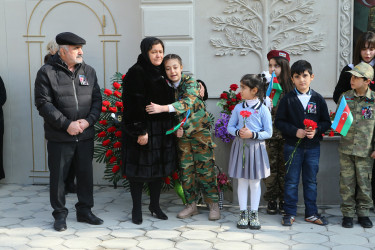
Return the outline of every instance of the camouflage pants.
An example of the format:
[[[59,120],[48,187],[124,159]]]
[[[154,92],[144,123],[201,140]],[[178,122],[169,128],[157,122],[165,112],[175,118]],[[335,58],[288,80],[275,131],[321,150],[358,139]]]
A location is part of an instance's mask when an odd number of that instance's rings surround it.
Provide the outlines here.
[[[341,209],[343,216],[350,217],[354,217],[355,213],[359,216],[369,216],[369,210],[372,206],[371,191],[371,181],[372,173],[373,159],[369,157],[360,157],[339,153],[341,169],[340,170],[340,192],[342,200]]]
[[[285,170],[283,150],[284,146],[284,139],[269,139],[271,140],[266,140],[266,144],[267,152],[269,158],[270,168],[271,173],[269,177],[267,177],[264,181],[266,188],[263,198],[267,201],[272,201],[270,200],[277,201],[278,198],[280,201],[284,200],[284,184]]]
[[[180,177],[186,200],[188,204],[198,201],[200,188],[202,188],[202,192],[206,203],[218,202],[218,198],[217,179],[214,167],[215,165],[214,159],[213,144],[209,130],[204,130],[188,137],[184,136],[180,138],[178,143],[180,151]]]

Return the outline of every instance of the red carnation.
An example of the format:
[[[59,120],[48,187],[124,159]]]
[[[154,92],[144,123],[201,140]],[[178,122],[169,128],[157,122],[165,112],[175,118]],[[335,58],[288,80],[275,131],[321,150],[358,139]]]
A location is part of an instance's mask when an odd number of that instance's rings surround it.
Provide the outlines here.
[[[105,157],[107,157],[111,156],[113,153],[113,151],[109,149],[109,151],[108,149],[105,155],[107,156]]]
[[[317,127],[317,123],[315,121],[308,119],[304,119],[303,123],[304,123],[306,129],[308,129],[315,130]]]
[[[106,135],[106,133],[107,132],[103,131],[101,132],[96,136],[101,137],[105,137]]]
[[[334,136],[334,132],[331,128],[331,130],[329,134],[330,137],[333,137]]]
[[[238,85],[236,84],[232,84],[231,83],[230,88],[232,91],[236,91],[238,89]]]
[[[107,110],[107,108],[103,106],[102,107],[102,112],[106,112]]]
[[[117,158],[114,156],[112,156],[109,161],[111,163],[113,163],[117,161]]]
[[[101,103],[105,106],[110,106],[111,103],[108,101],[106,100]]]
[[[114,143],[113,147],[116,148],[120,148],[122,146],[121,142],[117,142],[115,143]]]
[[[114,81],[113,86],[115,89],[119,89],[121,86],[122,85],[117,82],[115,82]]]
[[[112,95],[112,90],[108,89],[105,89],[104,91],[104,95],[105,94],[108,96]]]
[[[240,114],[243,118],[247,118],[250,117],[250,116],[252,113],[248,111],[244,110],[240,112]]]
[[[102,125],[106,126],[108,124],[107,120],[101,120],[98,122]]]
[[[237,100],[242,100],[241,94],[239,92],[236,96]]]
[[[112,169],[113,174],[114,173],[118,172],[120,168],[119,165],[114,165]]]
[[[111,127],[106,130],[110,133],[115,132],[116,131],[116,127],[114,126]]]
[[[122,102],[116,101],[115,106],[118,107],[123,107],[123,103]]]
[[[237,100],[233,98],[231,100],[232,102],[236,102]]]
[[[122,96],[121,92],[117,91],[115,91],[114,94],[116,97],[121,98],[121,94]]]
[[[231,107],[230,105],[228,109],[231,111],[235,108],[235,105],[231,105]]]
[[[125,179],[127,179],[127,176],[125,175],[121,176]]]
[[[164,180],[167,185],[169,185],[171,180],[170,179],[169,177],[166,177]]]
[[[126,74],[123,74],[122,76],[122,80],[125,78]]]
[[[221,99],[228,99],[227,93],[222,93],[220,96]]]
[[[117,108],[115,107],[109,107],[109,111],[113,113],[116,113],[117,112]]]
[[[116,137],[121,137],[122,135],[122,131],[116,131],[115,134]]]
[[[179,179],[179,177],[177,173],[178,172],[174,172],[172,175],[172,179],[175,180]]]
[[[103,147],[104,146],[105,146],[109,145],[111,141],[108,139],[102,142]]]

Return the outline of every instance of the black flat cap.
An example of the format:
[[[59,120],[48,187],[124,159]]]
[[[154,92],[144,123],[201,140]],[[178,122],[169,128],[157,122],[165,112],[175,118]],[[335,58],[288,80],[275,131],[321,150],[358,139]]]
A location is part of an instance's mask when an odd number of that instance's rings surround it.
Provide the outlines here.
[[[75,34],[70,32],[64,32],[57,35],[55,41],[56,39],[57,44],[62,45],[85,45],[86,43],[86,41],[82,38]]]

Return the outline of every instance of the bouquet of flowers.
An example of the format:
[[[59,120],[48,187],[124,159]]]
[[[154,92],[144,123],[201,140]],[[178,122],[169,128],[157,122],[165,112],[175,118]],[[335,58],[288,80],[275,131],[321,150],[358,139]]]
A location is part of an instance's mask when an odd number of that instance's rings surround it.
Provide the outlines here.
[[[235,105],[241,102],[241,97],[240,93],[236,93],[237,88],[238,90],[238,85],[236,84],[231,84],[229,88],[229,91],[225,91],[220,95],[220,99],[216,106],[218,106],[222,108],[222,110],[220,114],[220,118],[216,121],[215,126],[215,136],[219,138],[224,142],[227,143],[233,140],[235,137],[229,134],[227,130],[227,126],[231,115],[232,110],[234,109]]]
[[[217,169],[219,173],[217,175],[217,185],[219,193],[219,202],[218,202],[220,210],[223,209],[224,192],[228,190],[233,191],[233,189],[229,179],[228,178],[226,174],[221,172],[220,168],[216,166]]]

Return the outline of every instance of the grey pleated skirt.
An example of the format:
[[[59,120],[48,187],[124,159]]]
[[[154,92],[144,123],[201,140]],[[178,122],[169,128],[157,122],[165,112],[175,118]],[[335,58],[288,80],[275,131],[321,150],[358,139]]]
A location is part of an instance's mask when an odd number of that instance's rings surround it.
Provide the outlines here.
[[[256,179],[260,179],[268,177],[270,174],[270,170],[269,161],[264,140],[244,139],[239,138],[241,137],[236,137],[233,142],[231,149],[229,164],[229,176],[233,178]],[[243,168],[243,145],[244,141],[248,145],[245,148],[245,163]]]

